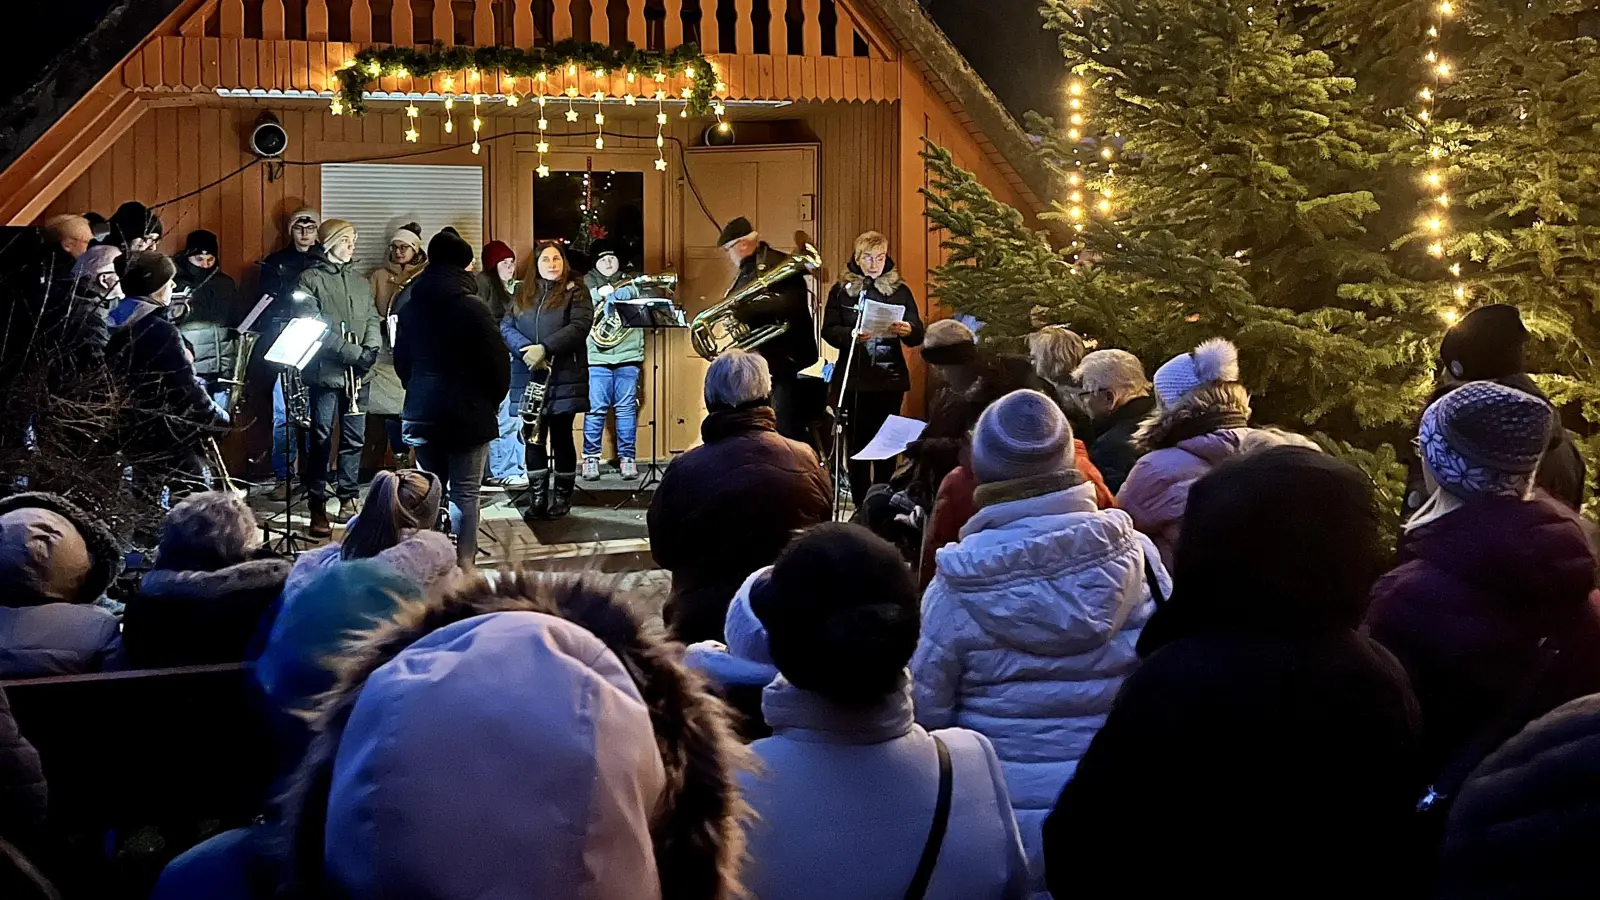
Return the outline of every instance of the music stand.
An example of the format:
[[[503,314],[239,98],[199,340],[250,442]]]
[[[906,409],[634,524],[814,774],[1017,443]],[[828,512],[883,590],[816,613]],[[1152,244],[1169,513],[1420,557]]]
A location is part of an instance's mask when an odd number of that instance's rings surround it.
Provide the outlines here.
[[[641,298],[636,300],[612,301],[625,327],[643,329],[651,339],[653,354],[650,393],[651,457],[650,462],[641,473],[640,482],[629,495],[613,509],[619,509],[631,503],[648,488],[659,485],[664,474],[664,466],[660,460],[659,450],[664,448],[664,441],[660,436],[660,420],[661,382],[667,378],[668,352],[666,348],[665,333],[668,329],[687,328],[683,311],[675,306],[670,298]]]
[[[290,321],[263,357],[266,362],[302,372],[320,350],[329,329],[328,324],[313,317],[300,317]],[[279,555],[295,556],[311,547],[310,539],[293,530],[294,475],[291,470],[288,475],[282,534],[275,542],[271,540],[271,518],[263,527],[269,550]],[[296,458],[305,465],[304,452],[297,441],[298,425],[292,425],[288,412],[289,398],[285,383],[285,414],[283,426],[287,466],[290,448],[294,449]],[[278,378],[284,379],[281,371]]]

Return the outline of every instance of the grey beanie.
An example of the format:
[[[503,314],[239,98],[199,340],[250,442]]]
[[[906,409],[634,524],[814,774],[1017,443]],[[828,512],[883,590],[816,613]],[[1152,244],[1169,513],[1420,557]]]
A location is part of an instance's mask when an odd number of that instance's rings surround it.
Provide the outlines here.
[[[1046,395],[1032,390],[1018,390],[1003,397],[988,407],[980,416],[971,440],[971,457],[973,473],[980,483],[990,483],[1073,469],[1075,463],[1073,436],[1070,425],[1057,404]]]

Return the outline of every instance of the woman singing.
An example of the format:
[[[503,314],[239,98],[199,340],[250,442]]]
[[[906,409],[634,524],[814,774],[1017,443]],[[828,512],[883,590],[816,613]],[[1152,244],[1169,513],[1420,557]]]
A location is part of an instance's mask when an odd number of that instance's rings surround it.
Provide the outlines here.
[[[547,381],[546,406],[541,430],[527,444],[530,504],[527,518],[560,518],[568,513],[577,475],[577,452],[573,429],[575,417],[589,408],[586,342],[594,314],[588,291],[572,275],[565,253],[558,243],[546,241],[537,246],[533,277],[525,278],[500,325],[507,346],[521,362],[513,365],[511,396],[514,403],[520,400],[531,378]],[[552,488],[548,477],[552,462],[555,470]]]
[[[845,452],[852,456],[867,444],[891,414],[899,414],[910,381],[902,346],[918,347],[922,342],[924,331],[912,292],[902,281],[888,252],[888,240],[883,234],[869,230],[854,241],[854,256],[841,280],[831,289],[824,312],[821,337],[841,352],[833,370],[832,389],[835,393],[846,386],[848,395],[837,400],[848,412]],[[892,323],[885,334],[861,334],[852,359],[849,354],[860,305],[869,300],[904,307],[903,320]],[[875,480],[873,462],[849,460],[849,478],[853,499],[858,507]],[[893,459],[881,462],[878,480],[886,481],[894,466]],[[848,360],[848,385],[842,385]]]

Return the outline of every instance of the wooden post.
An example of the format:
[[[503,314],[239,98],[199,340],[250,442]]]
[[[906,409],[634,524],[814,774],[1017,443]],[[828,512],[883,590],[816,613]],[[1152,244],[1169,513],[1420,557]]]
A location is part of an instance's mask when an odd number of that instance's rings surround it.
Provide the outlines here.
[[[552,18],[552,41],[559,41],[574,37],[574,25],[572,15],[571,0],[554,0]]]
[[[244,9],[242,0],[222,0],[220,11],[220,22],[219,37],[224,38],[242,38],[244,34]]]
[[[837,18],[835,29],[836,39],[836,56],[842,58],[852,57],[854,53],[854,29],[853,24],[841,1],[835,0],[835,7]]]
[[[702,53],[708,55],[720,53],[720,28],[717,16],[718,7],[720,0],[700,0],[700,46]]]
[[[610,44],[610,27],[607,8],[609,0],[589,0],[590,6],[590,30],[589,41],[605,44]]]
[[[514,46],[520,48],[528,48],[534,45],[535,34],[531,6],[532,0],[512,0],[514,10],[512,15],[513,27],[512,41]]]
[[[361,43],[371,43],[373,39],[371,10],[369,0],[352,0],[350,11],[350,37],[352,42]]]
[[[822,34],[820,17],[821,7],[820,0],[803,0],[803,12],[804,20],[802,24],[803,46],[803,55],[809,57],[821,56],[822,44],[821,40]]]
[[[285,36],[285,13],[282,0],[263,0],[262,7],[262,39],[267,40],[282,40]]]
[[[636,46],[642,48],[648,47],[647,25],[645,15],[646,0],[628,0],[629,15],[628,19],[627,40]]]
[[[753,26],[753,0],[735,0],[735,7],[737,14],[734,53],[754,53]]]
[[[397,46],[409,46],[414,44],[414,18],[411,0],[393,0],[391,11],[391,42]]]
[[[492,46],[497,44],[492,6],[494,0],[476,0],[474,11],[474,43],[478,46]]]
[[[670,50],[682,44],[684,33],[682,15],[682,0],[664,0],[664,45],[661,49]],[[713,48],[710,52],[716,52]]]
[[[432,21],[432,40],[440,42],[446,46],[453,46],[455,42],[455,29],[453,5],[453,0],[435,0]]]
[[[305,11],[306,32],[307,40],[311,42],[325,42],[329,40],[329,31],[328,12],[326,0],[307,0]]]
[[[769,8],[770,15],[768,27],[769,53],[774,56],[788,55],[787,37],[788,33],[786,17],[787,11],[787,0],[766,0]]]

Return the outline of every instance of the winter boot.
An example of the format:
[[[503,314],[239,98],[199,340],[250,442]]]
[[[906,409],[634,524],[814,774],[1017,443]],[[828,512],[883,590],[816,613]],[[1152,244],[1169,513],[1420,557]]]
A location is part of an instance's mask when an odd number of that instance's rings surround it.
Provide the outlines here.
[[[549,518],[560,518],[565,516],[569,513],[571,505],[571,499],[575,489],[576,473],[563,473],[557,472],[554,476],[554,483],[552,488],[549,509]]]
[[[308,533],[313,539],[327,539],[332,537],[332,531],[325,502],[312,497],[310,504],[310,525]]]
[[[582,476],[585,481],[592,482],[596,482],[600,480],[600,459],[597,457],[585,457],[582,464]]]
[[[636,462],[633,458],[624,457],[619,460],[619,470],[621,478],[625,480],[633,480],[638,478],[639,474]]]
[[[545,519],[549,517],[550,505],[549,478],[549,469],[529,471],[528,476],[528,491],[529,503],[523,518],[529,521]]]
[[[359,498],[353,497],[341,498],[335,520],[343,523],[347,523],[361,512],[361,503]]]

